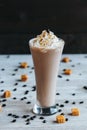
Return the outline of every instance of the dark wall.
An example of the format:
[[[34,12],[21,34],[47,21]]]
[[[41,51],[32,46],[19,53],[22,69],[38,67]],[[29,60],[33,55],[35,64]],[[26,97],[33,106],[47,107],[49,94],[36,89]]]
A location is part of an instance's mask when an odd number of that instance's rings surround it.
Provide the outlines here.
[[[18,54],[29,53],[28,44],[29,39],[37,35],[38,34],[40,34],[43,29],[49,29],[53,31],[56,35],[64,39],[66,43],[64,49],[64,53],[87,53],[87,0],[42,0],[0,0],[0,54],[4,54],[9,53],[13,54],[17,53]]]

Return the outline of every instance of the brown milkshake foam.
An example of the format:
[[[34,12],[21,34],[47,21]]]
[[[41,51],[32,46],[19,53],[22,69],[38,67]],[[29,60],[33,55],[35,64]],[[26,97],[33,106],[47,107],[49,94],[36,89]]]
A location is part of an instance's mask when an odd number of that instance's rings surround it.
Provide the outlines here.
[[[43,31],[42,34],[38,35],[37,37],[30,40],[30,49],[32,54],[35,70],[36,83],[37,97],[37,104],[42,107],[49,107],[55,105],[55,101],[56,85],[56,81],[59,68],[59,66],[61,55],[63,49],[64,43],[64,41],[58,38],[51,32]]]

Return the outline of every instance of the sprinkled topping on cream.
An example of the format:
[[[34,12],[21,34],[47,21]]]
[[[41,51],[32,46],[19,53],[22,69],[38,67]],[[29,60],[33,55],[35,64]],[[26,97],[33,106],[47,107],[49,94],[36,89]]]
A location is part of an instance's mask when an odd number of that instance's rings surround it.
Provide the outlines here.
[[[61,40],[63,43],[63,40],[60,39],[56,36],[55,36],[53,32],[49,31],[48,32],[45,30],[43,31],[42,32],[39,36],[38,34],[37,37],[32,39],[30,42],[31,43],[32,41],[33,44],[31,45],[35,47],[46,48],[54,48],[58,47],[61,43]]]

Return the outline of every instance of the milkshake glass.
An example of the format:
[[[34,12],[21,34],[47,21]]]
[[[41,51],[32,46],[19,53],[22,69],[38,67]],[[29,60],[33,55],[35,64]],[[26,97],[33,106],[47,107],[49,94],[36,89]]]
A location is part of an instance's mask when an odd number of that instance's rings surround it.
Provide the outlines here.
[[[42,33],[35,38],[31,39],[29,42],[29,44],[32,56],[35,70],[36,88],[36,104],[34,105],[33,112],[40,115],[51,115],[57,112],[58,111],[56,105],[55,101],[56,91],[56,83],[59,67],[61,57],[63,48],[64,46],[64,42],[63,40],[58,38],[58,37],[54,35],[54,33],[50,31],[48,32],[44,30]]]

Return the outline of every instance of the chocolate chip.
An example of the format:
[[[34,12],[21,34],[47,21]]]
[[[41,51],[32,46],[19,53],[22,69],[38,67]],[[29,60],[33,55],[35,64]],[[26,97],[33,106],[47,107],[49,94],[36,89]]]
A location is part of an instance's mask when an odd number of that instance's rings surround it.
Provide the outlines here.
[[[23,85],[22,87],[27,87],[27,85]]]
[[[45,118],[42,116],[38,119],[42,119],[41,120]]]
[[[7,58],[10,58],[10,55],[8,55]]]
[[[33,88],[32,91],[36,91],[36,86],[31,87]]]
[[[14,88],[13,91],[17,91],[17,88]]]
[[[12,98],[15,100],[18,98],[14,97]]]
[[[0,70],[4,71],[6,69],[3,68]]]
[[[56,106],[59,106],[58,102],[57,104],[56,102]]]
[[[73,93],[72,92],[72,96],[75,96],[77,94]]]
[[[27,99],[27,97],[23,97],[23,99]]]
[[[12,123],[16,122],[16,119],[14,119],[11,121]]]
[[[87,86],[83,86],[84,89],[87,90]]]
[[[14,84],[15,86],[19,84],[17,83]]]
[[[33,120],[35,118],[31,117],[30,116],[30,120]]]
[[[58,112],[61,112],[63,110],[59,109]]]
[[[63,103],[67,103],[66,104],[70,102],[67,100]]]
[[[8,101],[7,100],[7,99],[3,99],[2,102]]]
[[[1,81],[0,83],[4,83],[4,81]]]
[[[75,65],[71,65],[71,67],[75,67]]]
[[[14,71],[18,71],[18,69],[14,69]]]
[[[29,122],[30,120],[30,118],[29,118],[25,120],[25,122]]]
[[[66,115],[63,113],[59,114],[62,115]]]
[[[29,116],[27,115],[23,115],[22,118],[27,118]]]
[[[26,125],[29,125],[30,123],[31,122],[27,122]]]
[[[79,104],[83,104],[84,102],[85,101],[80,101]]]
[[[36,118],[36,115],[34,115],[33,118]]]
[[[8,116],[12,116],[12,113],[9,113]]]
[[[68,79],[66,79],[66,81],[71,81]]]
[[[77,103],[73,101],[72,104],[76,104]]]
[[[2,104],[2,107],[6,107],[6,104]]]
[[[19,99],[22,100],[24,100],[24,98]]]
[[[24,94],[25,94],[25,95],[29,93],[29,91],[27,89]]]
[[[84,58],[87,58],[87,56],[84,56]]]
[[[19,116],[17,115],[12,116],[15,118],[19,118]]]
[[[0,90],[2,92],[5,90],[2,90],[4,89]]]
[[[56,95],[60,95],[60,93],[56,93]]]
[[[60,78],[62,78],[62,76],[60,75],[57,76]]]
[[[12,76],[15,76],[17,74],[13,73]]]
[[[62,105],[61,103],[60,107],[64,107],[63,103]]]
[[[68,121],[68,118],[64,119],[67,121]]]
[[[34,69],[34,67],[30,68],[33,69]]]
[[[46,123],[46,120],[43,120],[43,123]]]
[[[27,104],[30,104],[32,102],[28,101]]]

